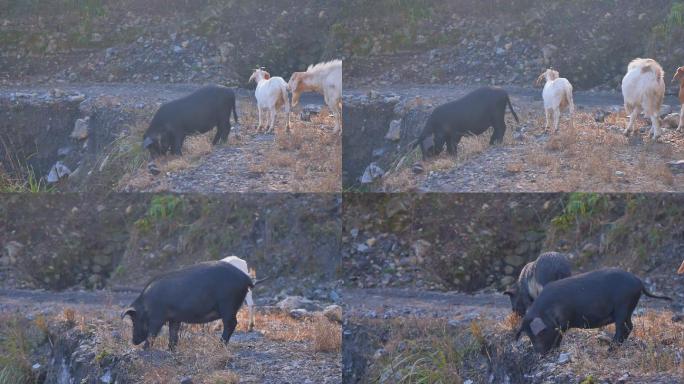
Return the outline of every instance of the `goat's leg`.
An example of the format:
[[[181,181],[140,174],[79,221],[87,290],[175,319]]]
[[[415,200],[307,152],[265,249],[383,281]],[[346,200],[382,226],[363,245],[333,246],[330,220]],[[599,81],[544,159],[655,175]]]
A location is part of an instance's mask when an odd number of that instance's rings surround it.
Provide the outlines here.
[[[570,129],[573,129],[574,131],[574,103],[571,99],[569,106],[568,111],[569,109],[569,123]]]
[[[333,112],[334,117],[335,125],[333,133],[337,133],[340,132],[341,126],[340,122],[341,118],[341,111],[338,103],[333,103],[331,108]]]
[[[248,331],[252,331],[254,327],[255,324],[254,319],[254,303],[251,288],[247,293],[246,298],[245,296],[245,301],[248,307],[249,312],[249,316]]]
[[[554,115],[554,132],[556,132],[557,133],[559,129],[560,115],[560,108],[559,110],[558,108],[553,111]]]
[[[681,131],[683,126],[684,126],[684,104],[682,104],[680,112],[680,116],[679,123],[678,127],[676,131],[679,132]]]
[[[549,130],[550,128],[550,115],[552,111],[551,109],[546,109],[545,107],[545,117],[546,121],[545,130]]]
[[[286,132],[290,133],[290,105],[288,101],[286,99],[284,109],[286,117]]]
[[[262,124],[262,108],[260,107],[258,107],[258,123],[257,132],[261,132]]]
[[[629,134],[634,131],[634,127],[640,111],[639,107],[636,106],[632,108],[626,106],[626,111],[630,116],[628,124],[626,128],[623,132],[626,136],[627,136],[631,135]]]
[[[651,115],[652,128],[653,136],[653,140],[655,140],[661,135],[660,128],[660,124],[659,120],[658,111],[657,111]]]
[[[271,107],[273,108],[269,111],[270,123],[268,132],[270,133],[273,132],[275,124],[276,117],[277,111],[276,107]]]

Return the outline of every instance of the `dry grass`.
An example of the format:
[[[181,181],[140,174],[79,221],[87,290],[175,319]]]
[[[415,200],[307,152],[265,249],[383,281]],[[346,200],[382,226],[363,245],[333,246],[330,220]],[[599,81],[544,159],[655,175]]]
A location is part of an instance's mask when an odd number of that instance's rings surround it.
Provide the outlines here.
[[[485,157],[481,160],[494,168],[501,167],[510,178],[510,182],[499,183],[503,185],[510,184],[512,190],[524,189],[531,191],[594,191],[598,192],[617,191],[663,191],[680,188],[684,179],[671,173],[665,163],[670,160],[684,158],[684,136],[664,128],[662,139],[655,143],[643,133],[637,138],[628,138],[621,133],[627,122],[623,112],[608,115],[603,123],[597,123],[590,113],[576,113],[575,118],[575,128],[571,129],[565,118],[561,123],[559,132],[552,132],[544,128],[544,119],[538,116],[527,123],[535,128],[526,130],[527,140],[522,143],[513,143],[509,130],[504,145],[509,148],[500,160]],[[409,154],[399,167],[388,173],[382,181],[383,190],[400,191],[411,190],[423,183],[430,171],[445,172],[459,166],[488,149],[488,133],[480,136],[464,139],[459,148],[458,159],[451,159],[445,154],[423,163],[424,173],[415,176],[409,167],[418,160],[417,154]],[[548,135],[548,139],[536,140],[535,136]]]
[[[287,314],[280,312],[274,313],[255,313],[255,319],[256,329],[264,334],[265,337],[273,341],[292,342],[300,342],[308,344],[311,349],[316,352],[340,352],[342,343],[341,337],[342,333],[341,326],[320,315],[310,316],[303,319],[295,319]],[[238,318],[238,329],[246,331],[248,320],[246,311],[240,311]]]
[[[445,172],[471,160],[486,151],[491,147],[489,143],[493,130],[489,129],[481,135],[463,137],[458,146],[457,155],[454,159],[454,157],[445,152],[436,157],[423,161],[424,173],[417,175],[413,174],[411,167],[414,163],[420,160],[420,149],[417,148],[398,161],[400,162],[393,167],[393,171],[386,174],[381,181],[383,190],[388,191],[407,191],[414,190],[425,178],[431,172]],[[514,141],[513,136],[513,121],[506,121],[507,128],[502,145],[507,146],[513,145]]]
[[[263,172],[274,169],[284,169],[292,172],[294,183],[290,183],[293,192],[337,192],[341,190],[342,156],[341,140],[339,134],[333,134],[331,129],[334,125],[334,119],[324,110],[320,115],[312,116],[310,122],[300,120],[297,114],[292,113],[291,122],[291,131],[287,134],[282,127],[276,133],[275,143],[265,154],[265,161],[251,166],[254,171]],[[246,122],[256,128],[256,119],[252,122],[247,114]],[[284,119],[281,115],[281,126]]]
[[[386,329],[386,339],[382,347],[382,354],[372,361],[368,368],[369,382],[418,383],[458,383],[463,381],[463,364],[471,357],[478,354],[481,347],[481,330],[477,324],[471,323],[469,328],[465,330],[457,330],[444,319],[420,318],[398,318],[382,322],[377,325]]]
[[[422,318],[397,318],[390,320],[364,320],[373,327],[381,328],[378,334],[382,336],[382,355],[369,360],[369,381],[378,381],[404,383],[433,382],[460,382],[461,378],[488,377],[491,365],[503,367],[514,365],[519,372],[542,372],[549,363],[554,364],[553,375],[557,376],[565,373],[582,378],[591,375],[595,377],[618,377],[628,371],[633,378],[647,378],[657,376],[679,377],[684,374],[684,360],[681,355],[684,348],[684,324],[671,321],[672,313],[650,311],[643,315],[633,317],[635,328],[628,340],[614,351],[608,351],[609,345],[597,336],[604,331],[611,337],[614,330],[613,325],[602,330],[591,329],[587,330],[573,329],[566,333],[559,350],[543,356],[534,353],[526,336],[522,336],[522,344],[514,342],[512,337],[517,330],[521,320],[519,316],[511,313],[501,320],[479,319],[456,326],[449,325],[446,319]],[[561,365],[556,364],[559,352],[569,353],[571,358],[568,363]]]
[[[324,110],[320,115],[312,116],[311,121],[301,121],[297,113],[291,112],[291,133],[285,133],[283,112],[279,113],[276,119],[275,134],[275,144],[269,144],[265,152],[257,146],[253,148],[254,143],[249,142],[262,132],[257,131],[258,120],[256,107],[252,101],[243,100],[238,108],[240,123],[239,133],[234,129],[231,133],[227,146],[247,148],[244,156],[240,159],[250,171],[259,174],[274,173],[291,175],[288,185],[292,192],[337,192],[341,190],[342,154],[340,135],[331,133],[335,120]],[[156,177],[149,174],[146,162],[139,164],[124,175],[116,187],[120,190],[161,190],[168,189],[168,185],[161,179],[168,172],[177,172],[197,166],[213,149],[211,143],[214,134],[213,130],[205,134],[187,137],[184,144],[182,157],[168,156],[157,160],[157,164],[162,174]],[[141,137],[144,127],[135,127],[132,137]]]
[[[219,338],[223,328],[221,320],[205,324],[182,326],[177,347],[174,352],[167,352],[168,338],[168,331],[165,326],[154,342],[153,347],[149,352],[144,352],[145,358],[136,358],[127,369],[130,375],[137,378],[142,383],[165,383],[184,376],[193,376],[193,382],[206,383],[239,383],[239,376],[226,368],[233,357],[232,351],[234,344],[224,345]],[[255,313],[256,330],[262,333],[266,339],[278,342],[301,343],[303,348],[316,352],[325,353],[329,352],[340,353],[342,332],[340,325],[318,315],[298,320],[280,312],[262,312]],[[64,309],[52,319],[44,319],[46,325],[50,320],[69,324],[82,332],[96,334],[98,353],[96,357],[98,361],[109,356],[122,356],[129,353],[131,349],[140,349],[131,345],[132,327],[128,318],[123,322],[111,311],[94,311],[76,307]],[[238,314],[238,326],[235,332],[247,332],[248,312],[243,308]],[[39,330],[41,324],[36,324]]]

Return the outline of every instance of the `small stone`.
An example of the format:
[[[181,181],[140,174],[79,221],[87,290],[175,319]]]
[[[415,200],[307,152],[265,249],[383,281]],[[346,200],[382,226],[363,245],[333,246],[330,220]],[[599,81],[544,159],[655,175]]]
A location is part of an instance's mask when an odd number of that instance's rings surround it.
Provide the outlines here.
[[[415,254],[418,261],[418,262],[422,262],[430,250],[432,244],[426,240],[420,239],[413,243],[411,247]]]
[[[620,178],[624,178],[626,174],[624,173],[626,172],[620,171],[616,171],[615,174],[616,177]]]
[[[678,128],[679,124],[679,120],[680,116],[679,113],[672,113],[667,115],[662,119],[662,123],[663,127],[668,127],[666,128],[674,129]]]
[[[88,138],[89,128],[89,123],[90,117],[86,117],[81,119],[77,119],[75,123],[74,128],[71,133],[70,137],[77,140],[82,140]]]
[[[684,172],[684,160],[678,160],[676,161],[671,161],[667,163],[667,165],[670,170],[673,174],[683,174]]]
[[[385,134],[385,139],[392,141],[397,141],[401,139],[401,121],[400,119],[398,120],[392,120],[390,123],[389,129],[386,135]]]
[[[570,354],[568,353],[560,353],[558,360],[558,364],[564,364],[570,361]]]
[[[525,260],[523,257],[515,255],[509,255],[504,259],[505,263],[514,267],[518,267],[522,266],[525,262]]]
[[[302,308],[298,308],[291,311],[289,313],[290,316],[295,319],[301,319],[307,316],[308,316],[308,311]]]
[[[412,172],[415,174],[420,174],[424,172],[424,168],[422,164],[420,163],[415,163],[412,167]]]
[[[180,379],[180,384],[192,384],[193,382],[191,377],[187,376]]]
[[[328,305],[323,311],[324,316],[330,320],[331,321],[335,322],[342,323],[343,314],[342,307],[338,305]]]
[[[367,184],[371,183],[378,178],[382,177],[384,174],[384,170],[375,163],[370,163],[366,168],[360,180],[362,184]]]
[[[364,243],[357,245],[357,251],[363,253],[368,252],[370,248],[369,246]]]
[[[33,364],[31,368],[33,369],[31,370],[38,370],[43,366],[39,363],[34,363],[36,364]]]
[[[110,371],[106,371],[100,378],[100,382],[108,384],[113,382],[112,381],[113,379]]]
[[[67,177],[71,174],[71,170],[65,165],[61,161],[57,161],[53,166],[48,174],[47,178],[47,182],[51,184],[56,183],[62,179]]]

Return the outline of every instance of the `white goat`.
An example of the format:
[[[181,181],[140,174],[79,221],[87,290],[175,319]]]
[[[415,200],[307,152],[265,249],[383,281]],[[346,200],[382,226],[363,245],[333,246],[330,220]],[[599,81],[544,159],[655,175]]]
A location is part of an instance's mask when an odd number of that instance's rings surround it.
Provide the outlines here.
[[[545,83],[542,94],[543,98],[546,120],[546,129],[550,128],[550,115],[553,114],[554,124],[554,131],[558,133],[560,115],[563,110],[567,109],[570,116],[570,129],[574,128],[573,116],[574,112],[573,88],[570,82],[565,78],[559,78],[559,72],[552,69],[548,69],[538,77],[536,83],[539,85],[545,78]]]
[[[270,112],[267,133],[272,132],[275,124],[275,119],[277,111],[282,105],[287,116],[286,129],[288,133],[290,130],[290,103],[288,93],[288,85],[282,77],[270,77],[269,73],[261,69],[256,69],[249,79],[249,82],[254,81],[257,83],[255,94],[257,101],[259,124],[257,130],[260,131],[262,126],[262,110]]]
[[[629,122],[624,132],[625,135],[629,135],[630,131],[634,132],[636,128],[635,120],[639,115],[643,111],[647,117],[650,117],[652,124],[652,130],[654,140],[660,135],[659,118],[659,113],[663,100],[665,91],[664,72],[661,66],[654,60],[637,58],[629,64],[627,73],[622,81],[622,90],[626,112],[630,117]]]
[[[292,74],[288,84],[293,94],[292,102],[294,107],[298,104],[300,96],[302,92],[315,92],[323,94],[325,102],[329,109],[335,118],[335,124],[334,133],[341,132],[342,92],[342,60],[334,60],[309,66],[306,72],[295,72]]]
[[[251,278],[252,278],[249,271],[246,261],[236,256],[229,256],[220,260],[226,262],[236,267],[241,271]],[[254,327],[254,303],[252,295],[252,291],[253,290],[249,289],[245,298],[245,301],[248,307],[249,315],[249,319],[248,330],[252,331]]]

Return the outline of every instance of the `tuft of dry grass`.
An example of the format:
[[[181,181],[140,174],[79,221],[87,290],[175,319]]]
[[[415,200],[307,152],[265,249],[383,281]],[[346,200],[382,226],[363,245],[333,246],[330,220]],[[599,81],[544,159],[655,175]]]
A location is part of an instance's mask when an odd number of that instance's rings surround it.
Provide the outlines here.
[[[314,351],[319,352],[337,352],[341,351],[342,343],[342,334],[340,326],[338,324],[334,323],[323,317],[316,320],[313,326],[312,334],[313,338],[312,342]]]

